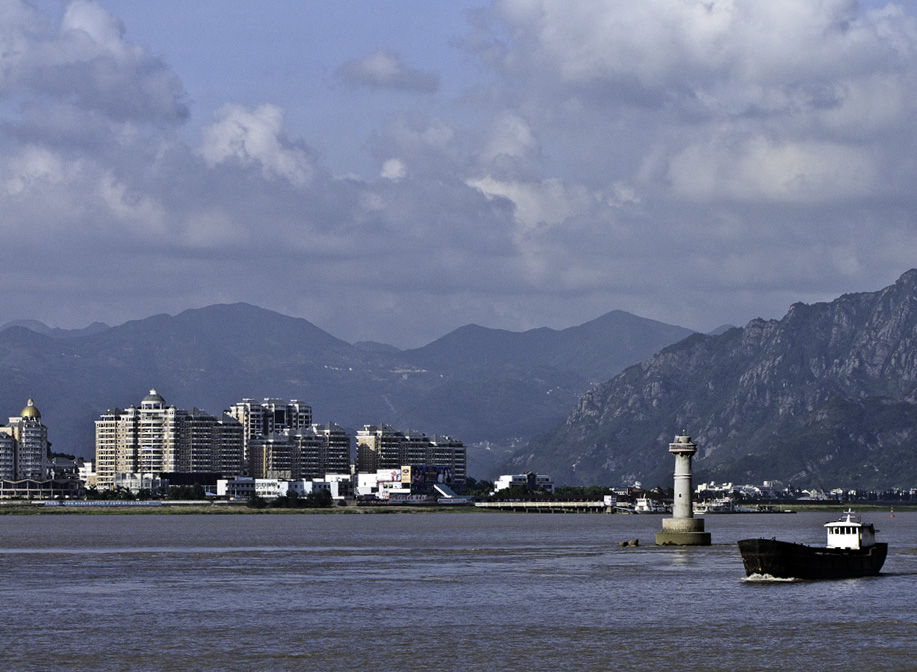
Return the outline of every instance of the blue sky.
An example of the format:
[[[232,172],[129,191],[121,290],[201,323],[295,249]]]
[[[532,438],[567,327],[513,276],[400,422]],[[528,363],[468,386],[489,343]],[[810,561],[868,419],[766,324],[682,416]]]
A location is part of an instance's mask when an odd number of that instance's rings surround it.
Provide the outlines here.
[[[220,302],[244,301],[307,319],[344,340],[377,340],[404,347],[421,345],[469,322],[513,330],[577,325],[615,308],[700,330],[783,315],[792,302],[829,300],[844,292],[877,290],[916,264],[917,242],[913,186],[917,177],[917,31],[913,3],[783,0],[753,2],[657,0],[633,3],[584,0],[402,1],[40,1],[0,0],[0,220],[7,243],[2,308],[7,319],[40,319],[53,326],[80,327],[98,319],[108,324]]]
[[[125,23],[125,39],[142,44],[169,63],[193,99],[192,120],[186,130],[192,133],[209,121],[214,111],[230,100],[253,108],[267,101],[286,110],[286,131],[320,148],[335,171],[377,174],[378,170],[362,148],[380,121],[409,108],[459,118],[464,113],[451,109],[463,90],[476,86],[486,74],[471,55],[451,44],[467,33],[467,11],[484,7],[480,2],[379,1],[341,0],[317,2],[270,0],[266,2],[213,0],[189,3],[172,0],[150,3],[123,1],[103,3]],[[361,87],[346,84],[335,74],[342,64],[364,57],[379,48],[398,55],[406,64],[435,74],[440,82],[436,92],[424,95],[395,89]]]

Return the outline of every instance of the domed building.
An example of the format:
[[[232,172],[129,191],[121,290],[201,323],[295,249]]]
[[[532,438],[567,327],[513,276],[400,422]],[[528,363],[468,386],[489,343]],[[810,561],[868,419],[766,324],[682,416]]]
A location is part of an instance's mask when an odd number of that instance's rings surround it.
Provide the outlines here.
[[[36,419],[41,420],[41,413],[34,404],[33,400],[29,397],[26,407],[25,406],[20,414],[20,418]]]
[[[29,479],[40,481],[48,478],[49,452],[50,444],[48,439],[47,427],[42,424],[40,412],[31,397],[18,416],[10,417],[8,426],[0,427],[0,478],[7,480],[24,480]]]
[[[154,388],[140,400],[139,408],[133,405],[125,409],[113,408],[106,411],[95,422],[95,457],[96,485],[102,489],[112,489],[119,483],[134,482],[152,482],[152,478],[165,474],[188,473],[218,473],[230,476],[242,474],[242,424],[225,414],[215,417],[197,408],[185,410],[166,403],[165,399]]]

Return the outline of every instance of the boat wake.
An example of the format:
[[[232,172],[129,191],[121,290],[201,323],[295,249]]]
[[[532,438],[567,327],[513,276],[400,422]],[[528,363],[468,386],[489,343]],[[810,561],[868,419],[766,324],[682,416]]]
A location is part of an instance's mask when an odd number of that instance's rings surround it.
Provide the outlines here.
[[[792,577],[782,578],[773,576],[769,574],[762,574],[754,573],[747,576],[742,581],[751,582],[798,582],[803,580]]]

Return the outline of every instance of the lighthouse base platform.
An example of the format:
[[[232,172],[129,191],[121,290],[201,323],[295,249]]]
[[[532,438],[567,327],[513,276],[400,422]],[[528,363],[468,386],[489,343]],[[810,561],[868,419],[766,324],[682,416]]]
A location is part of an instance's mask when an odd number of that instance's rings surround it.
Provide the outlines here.
[[[696,518],[667,518],[662,521],[663,531],[656,533],[655,542],[658,545],[699,546],[711,545],[711,534],[704,531],[704,520]]]

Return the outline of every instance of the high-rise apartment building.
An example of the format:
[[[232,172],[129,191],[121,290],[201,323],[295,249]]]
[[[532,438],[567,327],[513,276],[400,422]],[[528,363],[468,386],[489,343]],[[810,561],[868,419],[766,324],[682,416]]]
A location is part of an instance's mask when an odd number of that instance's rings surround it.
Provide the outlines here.
[[[453,437],[438,435],[433,435],[430,439],[425,465],[450,467],[454,484],[466,484],[467,468],[467,450],[462,441]]]
[[[378,425],[366,425],[356,433],[357,453],[357,471],[361,473],[370,473],[382,469],[400,469],[403,463],[401,450],[404,437],[403,433],[386,424],[382,423]]]
[[[441,466],[450,468],[453,480],[456,484],[464,484],[466,479],[466,449],[461,441],[451,437],[435,435],[431,437],[419,432],[409,430],[403,433],[388,425],[366,425],[357,432],[357,470],[361,473],[372,473],[381,469],[395,470],[407,465],[420,466]]]
[[[47,478],[49,462],[48,453],[50,445],[47,436],[47,428],[41,423],[41,415],[31,398],[18,416],[9,417],[9,425],[0,427],[0,479],[19,480],[27,479],[42,480]]]
[[[330,473],[337,474],[351,474],[352,457],[351,452],[351,437],[343,428],[333,423],[329,422],[321,425],[313,424],[311,429],[321,440],[321,451],[320,455],[322,475]]]
[[[331,423],[296,430],[285,430],[251,438],[249,445],[249,474],[255,478],[283,478],[316,480],[323,479],[327,473],[350,474],[350,437],[343,429]]]
[[[116,474],[177,472],[184,473],[218,472],[226,476],[242,475],[243,428],[239,422],[227,415],[215,417],[195,408],[188,411],[169,406],[154,389],[142,399],[139,409],[133,406],[124,410],[113,408],[102,414],[96,422],[96,463],[97,483],[100,488],[113,488]]]
[[[296,446],[289,432],[273,432],[268,435],[262,436],[255,435],[248,441],[248,474],[254,478],[281,479],[289,479],[294,478],[294,454],[296,450]]]
[[[3,431],[9,428],[0,428],[0,479],[5,480],[18,480],[16,465],[16,444],[11,434]]]
[[[196,408],[192,408],[187,413],[188,422],[187,449],[181,453],[182,458],[179,464],[179,471],[191,473],[211,472],[227,475],[238,475],[244,473],[243,458],[243,428],[237,420],[226,414],[216,417]]]
[[[273,398],[266,398],[262,401],[246,398],[232,405],[227,413],[243,425],[243,449],[244,459],[249,460],[250,441],[286,430],[295,431],[310,427],[312,423],[312,410],[310,406],[294,399],[289,401]]]

